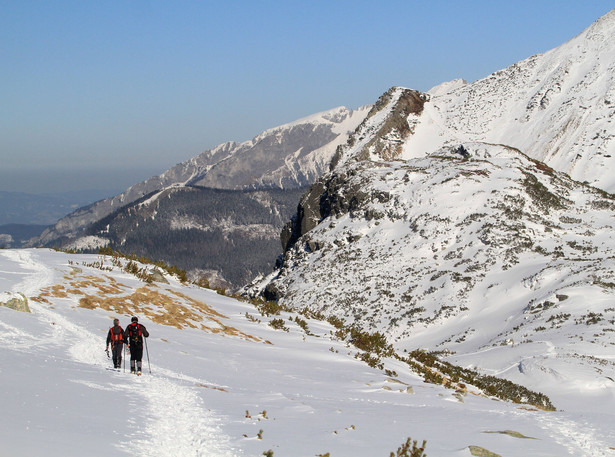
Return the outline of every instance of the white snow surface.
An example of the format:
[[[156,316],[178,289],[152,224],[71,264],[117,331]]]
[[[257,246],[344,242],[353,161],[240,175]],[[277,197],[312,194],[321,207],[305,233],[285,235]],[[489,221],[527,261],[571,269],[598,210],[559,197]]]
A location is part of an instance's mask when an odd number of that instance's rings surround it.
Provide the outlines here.
[[[480,446],[503,456],[613,456],[613,384],[605,382],[587,402],[603,405],[600,411],[582,405],[555,412],[531,410],[515,404],[467,394],[460,402],[449,389],[423,382],[402,363],[387,359],[386,368],[397,371],[396,379],[353,358],[356,350],[333,338],[331,325],[308,318],[309,335],[284,313],[281,317],[289,331],[274,330],[250,304],[172,280],[169,285],[148,285],[112,266],[109,258],[93,255],[76,255],[40,250],[0,250],[0,292],[6,294],[25,293],[33,313],[23,313],[0,306],[0,344],[4,353],[0,361],[0,440],[3,454],[11,457],[84,455],[93,456],[258,456],[271,449],[275,456],[307,457],[329,453],[333,457],[387,456],[409,438],[427,441],[427,456],[470,456],[469,446]],[[150,332],[142,377],[109,370],[111,363],[105,354],[105,337],[114,317],[119,317],[124,327],[135,313]],[[175,299],[173,304],[154,298],[145,304],[119,305],[123,297],[137,292]],[[99,306],[79,306],[85,297],[99,301]],[[116,312],[102,304],[106,298],[116,299],[105,303],[118,307]],[[502,433],[511,430],[524,435],[526,439]],[[547,355],[554,348],[545,342],[543,352]]]
[[[95,250],[99,248],[107,246],[109,244],[109,240],[99,236],[90,235],[81,237],[72,242],[65,247],[66,250],[74,250],[78,251],[83,250]]]

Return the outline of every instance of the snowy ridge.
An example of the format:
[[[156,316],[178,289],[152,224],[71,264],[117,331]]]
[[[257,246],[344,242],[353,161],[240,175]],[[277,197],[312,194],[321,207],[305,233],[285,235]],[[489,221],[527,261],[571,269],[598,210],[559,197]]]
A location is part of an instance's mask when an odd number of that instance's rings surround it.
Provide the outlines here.
[[[354,349],[332,336],[332,325],[303,316],[303,328],[292,312],[279,315],[287,330],[275,330],[268,324],[277,316],[261,316],[252,305],[180,283],[170,276],[168,285],[144,283],[113,266],[109,258],[91,255],[76,255],[40,250],[0,251],[0,290],[27,294],[33,313],[23,313],[0,306],[0,340],[4,351],[0,364],[3,392],[0,407],[11,412],[0,417],[0,435],[6,455],[44,455],[54,457],[69,455],[76,449],[93,457],[113,455],[183,457],[257,456],[271,449],[275,455],[310,456],[329,453],[332,457],[350,455],[360,457],[387,456],[410,437],[427,441],[427,455],[450,456],[470,455],[470,445],[508,456],[608,456],[615,436],[604,416],[570,411],[549,412],[523,409],[512,403],[447,390],[441,386],[426,383],[397,360],[385,360],[386,368],[398,372],[395,378],[354,358]],[[146,358],[142,377],[106,370],[110,363],[103,351],[106,333],[116,315],[124,326],[135,313],[150,332],[147,352],[151,360],[151,375]]]
[[[300,309],[305,307],[339,317],[363,328],[382,331],[402,351],[420,347],[449,354],[448,359],[519,383],[549,395],[558,406],[578,407],[576,399],[588,400],[581,408],[600,411],[615,391],[615,365],[609,352],[615,341],[609,326],[615,321],[615,239],[614,200],[611,195],[583,185],[509,147],[467,142],[464,149],[446,148],[422,158],[393,162],[355,161],[337,169],[333,175],[324,177],[313,199],[327,210],[316,227],[305,233],[285,254],[281,269],[254,288],[275,295],[282,303]]]
[[[566,172],[578,181],[586,181],[609,192],[615,191],[615,179],[610,171],[615,165],[615,137],[613,133],[615,108],[615,12],[611,11],[569,42],[541,55],[536,55],[468,85],[458,80],[432,89],[415,134],[404,146],[404,158],[419,157],[443,146],[471,141],[481,141],[512,146],[560,171]]]
[[[353,131],[356,126],[353,120],[354,115],[354,111],[343,106],[310,115],[280,126],[266,130],[251,140],[252,144],[256,143],[266,137],[275,134],[282,133],[283,131],[302,124],[321,125],[331,125],[333,129],[336,133],[341,134]],[[357,108],[358,113],[371,109],[371,106],[367,105]]]
[[[369,111],[369,105],[355,110],[340,107],[310,116],[266,131],[251,140],[240,143],[227,142],[175,166],[161,174],[134,185],[121,194],[80,209],[62,219],[40,236],[36,243],[47,245],[62,237],[76,237],[85,227],[146,196],[174,186],[200,186],[220,189],[295,188],[311,184],[326,171],[338,145],[345,143],[348,137]]]

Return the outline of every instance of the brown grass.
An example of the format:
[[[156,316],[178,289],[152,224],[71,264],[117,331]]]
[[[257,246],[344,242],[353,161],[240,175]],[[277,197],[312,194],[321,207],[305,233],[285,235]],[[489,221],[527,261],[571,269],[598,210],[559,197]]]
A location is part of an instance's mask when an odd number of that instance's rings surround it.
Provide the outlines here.
[[[262,341],[261,339],[245,333],[223,322],[229,318],[208,305],[180,292],[169,289],[163,289],[155,285],[145,285],[135,290],[110,276],[85,276],[78,273],[73,270],[70,275],[64,277],[64,284],[58,284],[42,289],[40,295],[31,299],[37,302],[51,304],[50,298],[69,299],[73,298],[79,307],[89,309],[103,309],[119,315],[132,315],[145,316],[154,323],[181,328],[197,328],[211,333],[243,338],[249,341]]]

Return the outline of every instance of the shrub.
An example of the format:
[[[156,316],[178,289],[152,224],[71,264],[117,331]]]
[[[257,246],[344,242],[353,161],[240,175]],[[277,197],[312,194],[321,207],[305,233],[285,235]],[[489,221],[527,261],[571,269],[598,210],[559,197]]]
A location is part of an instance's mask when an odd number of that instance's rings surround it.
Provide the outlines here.
[[[254,298],[249,300],[250,303],[254,305],[263,316],[279,315],[283,311],[291,311],[276,301],[265,300],[258,298]]]
[[[268,323],[270,326],[277,330],[283,330],[288,332],[289,330],[285,325],[285,321],[282,319],[274,319]]]
[[[409,437],[406,442],[402,446],[398,448],[397,452],[391,452],[389,457],[427,457],[424,452],[426,445],[425,439],[420,447],[417,446],[417,440],[413,441]]]
[[[135,262],[147,265],[154,265],[164,270],[168,273],[177,277],[182,283],[186,283],[188,281],[187,272],[175,266],[170,266],[160,261],[155,261],[143,256],[137,258],[135,254],[128,255],[114,250],[109,247],[103,247],[98,250],[98,254],[112,257],[111,261],[113,265],[149,283],[153,282],[145,269],[139,269],[137,264]],[[127,259],[128,262],[124,267],[120,259]]]
[[[371,334],[351,326],[350,331],[351,343],[356,347],[367,352],[373,352],[381,356],[392,356],[394,352],[393,347],[389,345],[384,334],[377,332]]]
[[[512,402],[532,405],[541,409],[553,411],[555,409],[548,397],[541,393],[532,391],[523,386],[514,383],[508,380],[487,375],[482,375],[473,370],[456,366],[444,361],[439,360],[434,354],[421,350],[415,350],[410,353],[408,359],[401,359],[424,377],[425,381],[453,387],[455,383],[461,388],[461,382],[475,386],[480,389],[487,395]]]

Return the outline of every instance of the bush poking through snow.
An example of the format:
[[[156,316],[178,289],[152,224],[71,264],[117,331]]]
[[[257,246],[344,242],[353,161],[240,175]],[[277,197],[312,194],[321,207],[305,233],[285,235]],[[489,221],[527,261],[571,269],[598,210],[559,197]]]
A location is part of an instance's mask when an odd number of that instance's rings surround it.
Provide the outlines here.
[[[521,404],[527,404],[548,411],[554,411],[555,408],[548,397],[541,393],[532,391],[522,386],[505,379],[487,375],[482,375],[473,370],[456,366],[444,361],[439,360],[434,354],[420,350],[416,350],[411,352],[408,358],[402,359],[416,371],[424,376],[425,381],[444,385],[450,387],[465,389],[465,384],[469,384],[479,389],[487,395],[503,400]]]
[[[416,440],[412,441],[409,437],[406,442],[399,447],[396,453],[392,452],[390,453],[390,457],[428,457],[424,452],[426,445],[425,439],[419,448]]]
[[[279,314],[283,311],[291,312],[291,309],[287,308],[280,304],[276,301],[266,300],[259,298],[253,298],[248,301],[255,306],[261,314],[263,316],[281,315]]]
[[[170,266],[161,261],[154,261],[144,256],[138,257],[133,254],[130,255],[124,254],[119,251],[115,251],[109,247],[103,247],[98,250],[98,254],[105,256],[110,256],[112,264],[126,272],[132,274],[148,283],[153,282],[151,273],[144,268],[140,269],[136,262],[146,265],[153,265],[165,271],[169,274],[177,277],[182,283],[186,283],[188,280],[186,271],[181,269],[176,266]],[[101,260],[99,269],[104,269],[103,260]],[[121,259],[129,260],[125,266],[122,262]]]
[[[289,329],[286,327],[285,322],[283,319],[274,319],[268,323],[273,328],[277,330],[283,330],[289,333]]]

